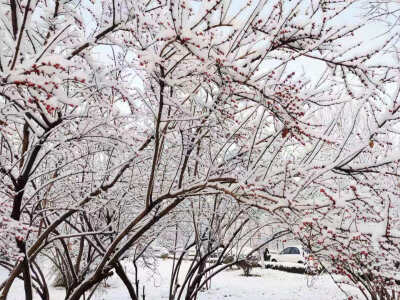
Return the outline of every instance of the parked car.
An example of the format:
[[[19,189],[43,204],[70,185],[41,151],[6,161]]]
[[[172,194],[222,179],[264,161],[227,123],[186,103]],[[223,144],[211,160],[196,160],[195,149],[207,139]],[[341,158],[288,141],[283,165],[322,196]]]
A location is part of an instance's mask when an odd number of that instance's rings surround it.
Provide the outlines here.
[[[275,254],[271,253],[269,255],[269,261],[274,262],[286,262],[299,263],[303,264],[307,262],[312,259],[308,250],[302,246],[291,246],[282,250],[279,254]]]

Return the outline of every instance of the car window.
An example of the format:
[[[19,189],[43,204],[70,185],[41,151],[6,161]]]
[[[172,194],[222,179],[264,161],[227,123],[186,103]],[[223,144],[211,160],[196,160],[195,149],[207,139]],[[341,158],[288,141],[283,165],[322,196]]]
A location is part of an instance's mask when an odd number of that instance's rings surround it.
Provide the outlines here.
[[[299,249],[295,247],[291,247],[290,254],[300,254],[300,253]]]
[[[290,251],[291,247],[288,248],[285,248],[283,251],[282,250],[280,254],[290,254],[291,249]]]

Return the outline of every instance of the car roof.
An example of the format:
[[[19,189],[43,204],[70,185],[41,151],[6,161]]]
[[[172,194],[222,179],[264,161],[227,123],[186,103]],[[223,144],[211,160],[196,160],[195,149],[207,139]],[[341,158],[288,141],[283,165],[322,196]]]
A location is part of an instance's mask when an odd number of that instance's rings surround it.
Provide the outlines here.
[[[284,247],[284,249],[292,247],[295,247],[301,249],[305,248],[301,245],[286,245],[288,246]]]

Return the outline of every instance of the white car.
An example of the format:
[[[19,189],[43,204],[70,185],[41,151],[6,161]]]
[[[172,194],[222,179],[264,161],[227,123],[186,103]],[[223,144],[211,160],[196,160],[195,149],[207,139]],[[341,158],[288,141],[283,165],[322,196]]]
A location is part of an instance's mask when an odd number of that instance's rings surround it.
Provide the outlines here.
[[[286,262],[299,263],[303,264],[309,261],[309,251],[303,247],[301,246],[291,246],[284,249],[278,254],[272,254],[272,252],[269,256],[269,261],[274,262]]]

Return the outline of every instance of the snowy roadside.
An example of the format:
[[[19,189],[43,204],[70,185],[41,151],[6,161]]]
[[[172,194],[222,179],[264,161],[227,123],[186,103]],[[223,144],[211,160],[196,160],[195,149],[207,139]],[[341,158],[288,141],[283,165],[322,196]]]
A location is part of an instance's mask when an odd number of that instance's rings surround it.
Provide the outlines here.
[[[230,270],[222,272],[215,277],[211,284],[211,289],[205,291],[200,295],[199,300],[217,300],[222,299],[241,300],[245,299],[258,300],[264,300],[268,299],[277,300],[290,300],[294,299],[311,300],[319,299],[338,300],[342,300],[347,298],[336,286],[328,275],[323,275],[312,278],[306,275],[285,272],[276,270],[257,268],[252,271],[255,276],[244,277],[241,270]],[[146,300],[168,299],[168,284],[172,260],[169,259],[165,260],[159,260],[159,265],[156,273],[147,272],[141,276],[140,284],[145,283]],[[129,295],[118,278],[114,276],[107,281],[108,288],[101,287],[96,293],[94,299],[99,300],[130,300]],[[12,288],[9,300],[21,300],[21,293],[23,289],[23,283],[19,279]],[[51,287],[50,290],[51,299],[58,300],[64,299],[64,293],[62,289]],[[4,279],[6,275],[6,271],[0,270],[0,278]],[[130,272],[129,265],[127,262],[125,265],[129,275]],[[190,262],[185,262],[184,268]]]

